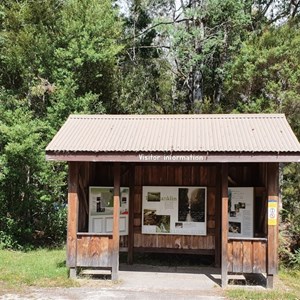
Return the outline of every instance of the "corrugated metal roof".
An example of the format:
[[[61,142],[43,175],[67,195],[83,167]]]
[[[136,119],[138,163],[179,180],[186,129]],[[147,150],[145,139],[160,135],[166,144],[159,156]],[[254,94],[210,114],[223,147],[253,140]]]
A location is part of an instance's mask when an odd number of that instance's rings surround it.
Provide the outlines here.
[[[278,153],[283,152],[300,152],[300,145],[283,114],[214,114],[206,115],[199,114],[195,115],[71,115],[47,147],[46,152],[119,152],[153,152],[157,151],[164,152],[272,152]]]

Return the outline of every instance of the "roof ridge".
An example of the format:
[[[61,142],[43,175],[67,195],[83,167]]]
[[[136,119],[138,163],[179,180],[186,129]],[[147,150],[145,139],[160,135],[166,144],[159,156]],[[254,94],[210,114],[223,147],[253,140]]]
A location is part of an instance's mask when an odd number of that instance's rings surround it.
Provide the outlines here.
[[[256,114],[147,114],[143,115],[125,114],[73,114],[68,117],[71,119],[128,119],[156,119],[154,118],[161,119],[219,119],[253,119],[260,118],[258,119],[267,118],[285,118],[284,114],[273,113],[267,114],[260,114],[254,113]]]

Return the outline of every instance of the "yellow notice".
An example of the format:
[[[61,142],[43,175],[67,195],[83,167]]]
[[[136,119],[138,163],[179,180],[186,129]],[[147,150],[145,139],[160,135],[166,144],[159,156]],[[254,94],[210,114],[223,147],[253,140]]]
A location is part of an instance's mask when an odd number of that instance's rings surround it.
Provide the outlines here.
[[[268,200],[268,225],[277,225],[277,216],[278,204],[276,200],[270,200],[272,199]]]

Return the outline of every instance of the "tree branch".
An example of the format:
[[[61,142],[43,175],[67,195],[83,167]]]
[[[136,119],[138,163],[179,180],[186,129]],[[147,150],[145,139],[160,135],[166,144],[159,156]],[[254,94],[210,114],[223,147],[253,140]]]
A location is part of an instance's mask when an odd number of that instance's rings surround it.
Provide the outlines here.
[[[291,17],[294,18],[298,12],[298,10],[300,6],[300,0],[297,2],[295,1],[297,0],[292,0],[292,4],[294,5],[294,8],[292,12]]]
[[[138,46],[135,48],[143,49],[152,48],[156,49],[154,48],[160,48],[171,49],[171,47],[162,45],[161,46],[159,45],[150,45],[148,46]],[[131,49],[133,48],[128,48]]]
[[[136,35],[135,34],[135,38],[139,37],[143,35],[149,31],[159,26],[164,25],[171,25],[175,23],[179,23],[193,20],[190,18],[186,18],[178,20],[176,19],[172,21],[166,22],[160,22],[146,29],[142,32]],[[125,41],[133,38],[131,37],[129,37],[123,40],[124,41]]]
[[[266,13],[271,5],[274,1],[272,0],[270,0],[266,5],[262,11],[262,14],[264,17]]]

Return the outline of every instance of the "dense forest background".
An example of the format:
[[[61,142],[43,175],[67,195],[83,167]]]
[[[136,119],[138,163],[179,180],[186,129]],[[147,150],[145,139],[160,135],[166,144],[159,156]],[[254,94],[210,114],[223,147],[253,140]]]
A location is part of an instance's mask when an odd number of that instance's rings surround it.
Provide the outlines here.
[[[285,113],[299,139],[300,135],[300,0],[125,0],[121,1],[101,0],[2,0],[0,7],[0,246],[20,249],[42,245],[56,245],[65,242],[66,220],[66,164],[45,162],[45,147],[71,113],[155,114],[166,113],[215,113],[272,112]],[[300,266],[300,164],[281,165],[282,175],[283,225],[282,232],[281,260],[289,266]]]

